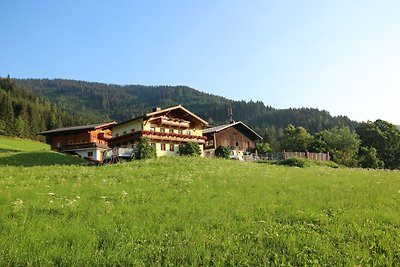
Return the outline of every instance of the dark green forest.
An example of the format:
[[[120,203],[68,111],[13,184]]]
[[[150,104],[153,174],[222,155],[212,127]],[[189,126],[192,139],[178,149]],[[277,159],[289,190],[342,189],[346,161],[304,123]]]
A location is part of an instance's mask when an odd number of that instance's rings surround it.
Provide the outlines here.
[[[110,120],[123,121],[143,114],[149,111],[154,107],[167,107],[180,104],[189,109],[213,125],[217,125],[227,123],[227,109],[232,107],[234,120],[244,122],[261,134],[269,139],[282,135],[282,130],[290,124],[305,127],[311,134],[327,129],[346,126],[354,130],[358,123],[344,116],[333,117],[326,111],[310,108],[292,109],[276,109],[259,101],[235,101],[222,97],[201,92],[186,86],[168,86],[118,85],[60,79],[19,79],[15,81],[21,86],[55,103],[64,110],[89,114],[99,120],[106,121]]]
[[[43,137],[36,135],[40,132],[49,129],[67,126],[77,125],[92,122],[96,120],[95,116],[91,117],[84,113],[67,111],[62,109],[55,104],[31,91],[26,90],[19,85],[13,79],[7,78],[0,78],[0,135],[13,136],[21,137],[39,140],[43,140]]]

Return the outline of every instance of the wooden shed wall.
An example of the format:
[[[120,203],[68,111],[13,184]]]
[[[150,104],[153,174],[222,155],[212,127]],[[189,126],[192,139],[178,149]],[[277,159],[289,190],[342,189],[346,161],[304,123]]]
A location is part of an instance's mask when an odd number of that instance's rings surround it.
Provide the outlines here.
[[[233,127],[229,127],[215,134],[216,138],[216,147],[221,146],[227,146],[231,148],[231,149],[245,151],[250,148],[255,148],[255,141],[249,138],[241,132],[237,130],[237,129]]]

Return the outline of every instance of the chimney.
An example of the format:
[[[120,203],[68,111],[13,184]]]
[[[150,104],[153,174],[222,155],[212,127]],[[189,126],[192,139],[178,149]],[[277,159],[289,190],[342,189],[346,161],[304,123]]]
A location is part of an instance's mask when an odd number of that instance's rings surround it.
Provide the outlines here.
[[[228,120],[230,124],[236,123],[235,122],[233,119],[233,115],[232,108],[228,108]]]
[[[153,110],[153,112],[158,111],[162,110],[161,109],[160,107],[154,107]]]

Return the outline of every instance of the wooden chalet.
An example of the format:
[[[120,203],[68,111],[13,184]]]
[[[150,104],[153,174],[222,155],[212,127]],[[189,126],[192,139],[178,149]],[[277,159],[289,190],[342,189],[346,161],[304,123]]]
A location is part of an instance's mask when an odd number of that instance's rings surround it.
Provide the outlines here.
[[[155,147],[157,156],[172,156],[178,154],[179,147],[189,142],[195,142],[199,144],[203,155],[203,145],[205,141],[202,130],[208,123],[193,113],[182,106],[178,105],[164,109],[156,108],[151,112],[138,117],[120,123],[112,127],[112,139],[109,140],[110,147],[134,148],[141,138],[146,137],[150,139],[151,145]]]
[[[232,150],[234,155],[239,157],[243,156],[243,153],[252,149],[256,148],[256,141],[262,139],[262,137],[244,123],[240,121],[238,122],[233,122],[226,125],[222,125],[206,129],[203,130],[203,135],[207,138],[204,147],[205,154],[208,158],[214,156],[215,149],[220,146],[224,146],[228,147]]]
[[[52,150],[56,150],[62,152],[79,155],[86,158],[97,161],[102,161],[102,152],[108,149],[108,141],[112,138],[111,129],[112,126],[116,125],[116,122],[110,122],[106,123],[101,123],[69,127],[60,128],[42,132],[38,134],[46,136],[46,142],[50,145]]]

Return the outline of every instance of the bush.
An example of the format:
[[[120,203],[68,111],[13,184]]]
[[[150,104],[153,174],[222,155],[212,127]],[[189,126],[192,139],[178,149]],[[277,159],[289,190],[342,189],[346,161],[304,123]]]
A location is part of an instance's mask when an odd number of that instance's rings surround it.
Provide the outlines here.
[[[302,168],[306,166],[306,161],[302,159],[298,158],[290,158],[280,161],[277,162],[278,165],[283,165],[287,166],[298,167]]]
[[[229,147],[225,146],[220,146],[216,148],[215,152],[215,156],[218,157],[225,158],[229,158],[231,153],[231,149]]]
[[[272,153],[272,150],[269,144],[267,143],[262,143],[260,142],[256,144],[256,149],[254,150],[258,151],[259,155],[265,155],[269,153]]]
[[[377,150],[373,147],[360,147],[357,157],[359,166],[363,168],[370,168],[379,169],[384,167],[384,162],[379,159],[378,156]]]
[[[154,147],[150,144],[150,139],[148,138],[141,138],[137,147],[137,151],[135,154],[135,158],[138,159],[155,158],[156,156],[156,151]]]
[[[200,156],[201,154],[201,150],[199,144],[194,142],[188,142],[183,146],[179,148],[179,155],[188,156]]]

